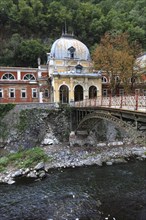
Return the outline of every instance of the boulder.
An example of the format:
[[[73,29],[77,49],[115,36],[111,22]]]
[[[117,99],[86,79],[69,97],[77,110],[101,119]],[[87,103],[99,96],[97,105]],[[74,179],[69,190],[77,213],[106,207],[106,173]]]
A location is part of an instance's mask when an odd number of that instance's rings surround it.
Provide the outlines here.
[[[44,162],[41,162],[37,164],[34,168],[34,170],[40,170],[45,168],[45,166]]]
[[[58,144],[58,140],[55,138],[53,134],[49,133],[47,133],[44,138],[44,140],[40,143],[43,145],[49,145]]]
[[[35,172],[33,171],[31,171],[31,172],[27,174],[27,177],[33,178],[37,178],[37,176]]]
[[[14,171],[16,172],[12,174],[13,179],[14,178],[17,177],[22,176],[23,172],[21,169],[17,171]]]
[[[111,161],[107,161],[106,164],[106,165],[111,166],[113,163]]]
[[[39,172],[38,176],[40,177],[38,178],[42,178],[41,179],[46,177],[46,175],[45,171],[41,170],[43,171]]]
[[[12,179],[10,179],[6,182],[10,185],[11,185],[15,183],[16,182]]]

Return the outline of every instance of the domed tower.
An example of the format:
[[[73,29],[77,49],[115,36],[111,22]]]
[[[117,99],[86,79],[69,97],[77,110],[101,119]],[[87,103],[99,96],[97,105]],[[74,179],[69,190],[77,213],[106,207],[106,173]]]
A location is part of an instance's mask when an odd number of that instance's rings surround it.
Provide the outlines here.
[[[97,92],[100,93],[101,91],[100,75],[97,73],[93,73],[93,65],[91,59],[89,50],[85,44],[78,40],[73,37],[75,36],[68,34],[62,34],[62,36],[53,43],[50,53],[47,54],[47,59],[49,75],[52,83],[53,91],[53,101],[58,102],[67,103],[71,101],[77,101],[82,100],[86,98],[90,98],[92,91],[89,92],[91,85],[94,95],[92,96],[97,96]]]

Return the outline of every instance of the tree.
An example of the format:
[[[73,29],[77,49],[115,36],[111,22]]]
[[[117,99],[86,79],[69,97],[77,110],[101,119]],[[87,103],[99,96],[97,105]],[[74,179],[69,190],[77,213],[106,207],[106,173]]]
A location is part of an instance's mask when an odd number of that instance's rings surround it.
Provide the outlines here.
[[[115,35],[108,33],[106,33],[102,39],[101,37],[101,41],[100,43],[95,50],[93,54],[93,59],[95,63],[95,68],[104,71],[108,76],[110,80],[110,87],[112,95],[114,95],[115,94],[117,89],[122,85],[124,88],[126,93],[127,93],[131,92],[133,88],[133,84],[135,80],[138,76],[138,74],[140,71],[140,67],[138,61],[136,64],[136,57],[140,54],[141,50],[140,46],[136,41],[131,43],[128,40],[128,36],[126,33]],[[131,84],[130,82],[131,79]]]
[[[16,61],[15,65],[18,66],[35,67],[37,67],[37,61],[40,56],[43,64],[44,63],[46,58],[46,51],[44,45],[38,40],[23,40],[19,45],[15,54],[15,61]]]

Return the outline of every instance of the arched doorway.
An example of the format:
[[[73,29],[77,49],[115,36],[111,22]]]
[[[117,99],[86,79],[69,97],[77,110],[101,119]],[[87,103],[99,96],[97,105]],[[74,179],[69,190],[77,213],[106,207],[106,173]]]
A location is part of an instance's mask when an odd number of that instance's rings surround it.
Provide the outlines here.
[[[60,102],[63,103],[68,103],[69,101],[69,90],[67,86],[66,85],[62,85],[59,90],[60,96]]]
[[[83,87],[81,85],[77,85],[76,87],[75,85],[74,92],[74,100],[77,101],[83,100]]]
[[[95,86],[91,86],[89,89],[89,99],[96,98],[97,96],[97,88]]]

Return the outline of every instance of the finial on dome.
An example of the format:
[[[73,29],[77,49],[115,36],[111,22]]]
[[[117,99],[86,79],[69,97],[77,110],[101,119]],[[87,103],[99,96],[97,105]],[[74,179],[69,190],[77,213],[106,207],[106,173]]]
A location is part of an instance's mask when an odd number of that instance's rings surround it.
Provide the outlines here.
[[[74,38],[74,32],[72,30],[72,33],[68,33],[67,28],[66,20],[65,19],[64,25],[64,29],[62,29],[62,37]]]

